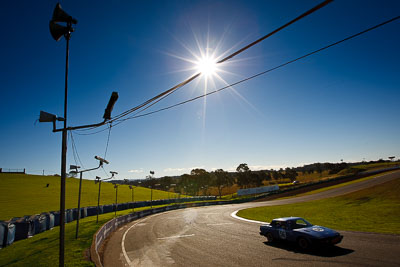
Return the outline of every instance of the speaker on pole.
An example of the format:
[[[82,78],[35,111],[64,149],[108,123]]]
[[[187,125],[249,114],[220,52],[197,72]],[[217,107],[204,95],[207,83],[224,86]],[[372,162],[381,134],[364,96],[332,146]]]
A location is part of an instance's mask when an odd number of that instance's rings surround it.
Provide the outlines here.
[[[69,33],[74,31],[73,27],[72,29],[72,24],[77,24],[77,20],[73,18],[60,7],[62,6],[58,3],[55,8],[53,12],[53,16],[50,22],[49,23],[50,32],[54,40],[59,41],[62,36],[64,36]],[[57,23],[66,23],[66,27]]]

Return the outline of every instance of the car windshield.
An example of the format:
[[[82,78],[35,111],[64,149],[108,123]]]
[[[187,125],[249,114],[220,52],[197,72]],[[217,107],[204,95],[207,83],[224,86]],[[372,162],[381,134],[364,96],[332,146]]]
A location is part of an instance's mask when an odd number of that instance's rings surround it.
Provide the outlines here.
[[[295,229],[303,228],[313,226],[312,224],[307,221],[303,219],[297,219],[292,221],[292,228]]]

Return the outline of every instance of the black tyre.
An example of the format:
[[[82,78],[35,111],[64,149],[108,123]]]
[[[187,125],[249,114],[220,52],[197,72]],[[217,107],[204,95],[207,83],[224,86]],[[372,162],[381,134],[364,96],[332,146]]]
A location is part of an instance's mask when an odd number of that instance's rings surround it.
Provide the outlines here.
[[[299,239],[298,237],[297,243],[300,249],[305,250],[306,250],[310,248],[310,244],[308,240],[306,238],[300,237]]]
[[[271,243],[275,241],[275,240],[272,234],[271,233],[267,233],[266,235],[267,241]]]

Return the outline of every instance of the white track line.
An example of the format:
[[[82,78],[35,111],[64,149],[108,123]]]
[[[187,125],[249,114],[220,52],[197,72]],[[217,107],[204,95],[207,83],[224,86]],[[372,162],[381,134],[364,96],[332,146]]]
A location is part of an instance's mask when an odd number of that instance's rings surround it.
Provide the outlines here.
[[[190,234],[186,235],[172,236],[169,237],[157,238],[158,240],[173,239],[177,238],[190,237],[194,236],[196,234]]]
[[[236,215],[239,210],[237,210],[231,213],[231,217],[232,217],[236,219],[242,220],[248,222],[260,224],[265,224],[266,222],[259,221],[246,219],[238,216]]]
[[[226,225],[230,225],[234,223],[213,223],[211,224],[207,224],[207,226],[213,226]]]
[[[131,266],[131,261],[128,256],[125,247],[125,240],[126,236],[130,229],[131,229],[138,224],[141,223],[146,220],[152,217],[157,216],[162,214],[160,212],[159,214],[155,214],[150,216],[148,216],[142,219],[140,219],[134,224],[127,229],[124,234],[122,238],[121,246],[123,254],[129,266]]]

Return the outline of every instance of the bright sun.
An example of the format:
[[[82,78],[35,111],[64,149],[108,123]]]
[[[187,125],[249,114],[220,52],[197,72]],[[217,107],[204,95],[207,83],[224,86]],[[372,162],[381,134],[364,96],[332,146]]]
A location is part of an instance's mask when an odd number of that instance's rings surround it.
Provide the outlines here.
[[[199,72],[207,76],[211,76],[215,74],[217,70],[217,63],[215,58],[204,56],[203,57],[199,59],[196,63],[196,67],[198,71]]]

